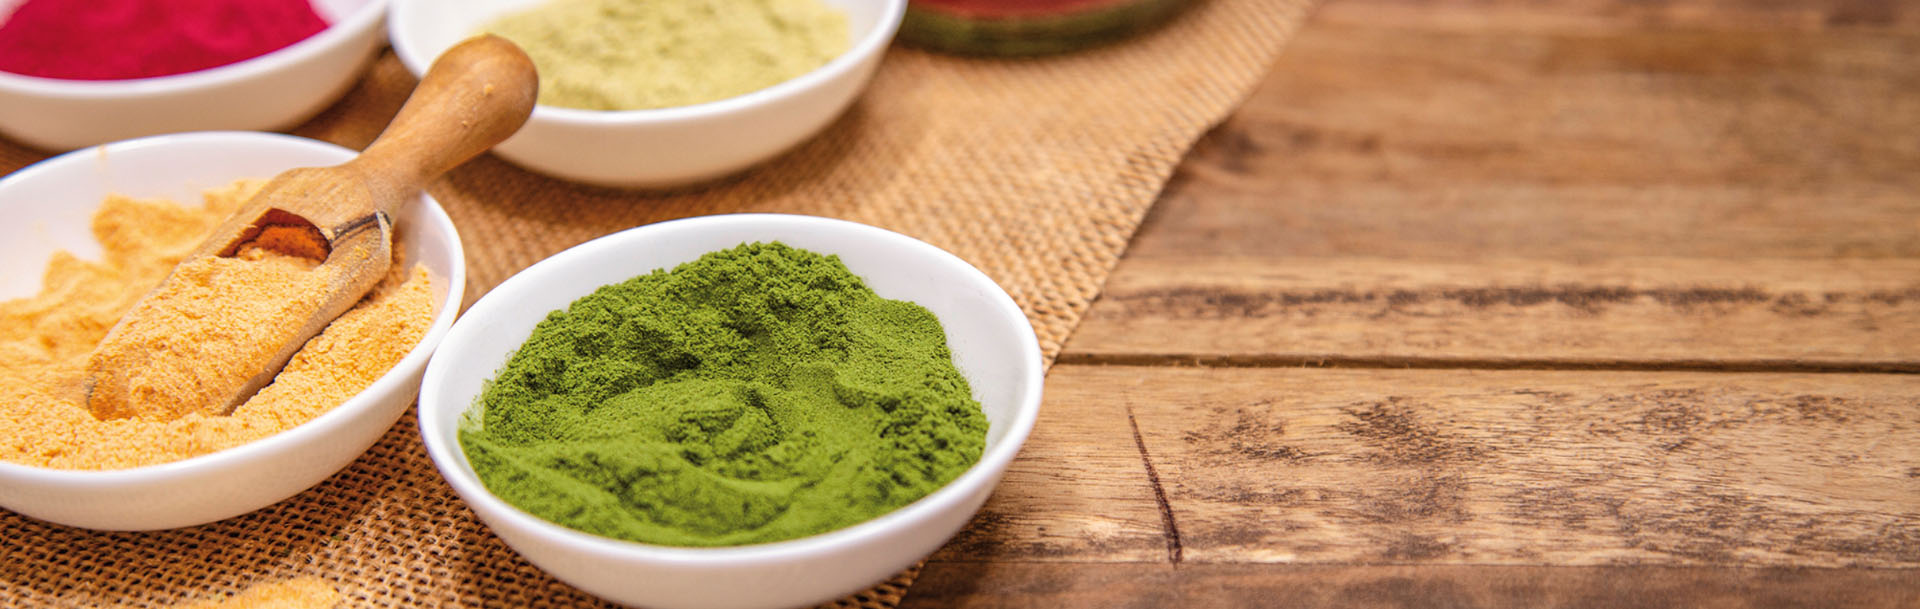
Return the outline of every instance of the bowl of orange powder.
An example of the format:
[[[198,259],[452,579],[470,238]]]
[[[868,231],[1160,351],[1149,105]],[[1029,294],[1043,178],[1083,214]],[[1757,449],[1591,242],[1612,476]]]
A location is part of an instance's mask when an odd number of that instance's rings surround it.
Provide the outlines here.
[[[384,18],[388,0],[0,0],[0,133],[26,144],[49,150],[64,150],[147,135],[204,130],[288,128],[314,115],[345,93],[385,41]]]
[[[196,132],[128,140],[55,157],[0,179],[0,264],[19,271],[0,276],[0,507],[54,523],[104,530],[148,530],[200,525],[260,509],[312,487],[346,466],[386,433],[414,399],[427,359],[459,311],[465,279],[464,257],[457,233],[442,208],[424,193],[397,215],[394,269],[373,292],[302,348],[270,385],[227,414],[97,419],[86,405],[82,380],[92,347],[137,299],[161,280],[205,235],[268,178],[294,167],[335,165],[353,157],[355,151],[305,138],[257,132]]]

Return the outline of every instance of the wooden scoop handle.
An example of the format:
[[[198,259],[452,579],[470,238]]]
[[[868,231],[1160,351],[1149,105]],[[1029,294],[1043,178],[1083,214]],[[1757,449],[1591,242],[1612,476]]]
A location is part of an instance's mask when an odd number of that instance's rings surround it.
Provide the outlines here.
[[[400,111],[378,138],[357,157],[344,166],[360,171],[369,180],[409,194],[427,181],[476,156],[513,134],[531,115],[537,94],[537,74],[529,57],[511,42],[493,35],[482,35],[459,43],[438,57]],[[374,196],[382,211],[392,214],[397,210],[386,208],[411,196]]]
[[[428,181],[510,136],[528,118],[535,104],[538,79],[530,59],[514,45],[499,37],[483,36],[457,44],[437,60],[388,128],[360,155],[341,166],[293,169],[275,177],[180,264],[238,253],[246,245],[323,261],[304,275],[301,297],[274,301],[249,300],[246,294],[223,294],[220,299],[243,304],[266,320],[246,324],[260,333],[199,342],[192,349],[168,343],[163,349],[150,344],[184,332],[164,325],[162,319],[189,325],[217,325],[197,303],[207,300],[170,276],[132,308],[108,333],[90,356],[84,386],[90,410],[100,419],[134,417],[168,421],[192,412],[224,414],[269,383],[300,347],[361,298],[387,272],[391,263],[392,216]],[[219,353],[205,358],[208,343]]]
[[[306,227],[305,234],[282,242],[305,241],[305,247],[270,247],[283,253],[319,259],[342,237],[341,230],[365,226],[377,213],[392,217],[429,181],[511,136],[530,116],[537,96],[537,75],[531,60],[514,44],[498,36],[482,35],[457,44],[438,57],[393,120],[374,142],[353,159],[338,166],[294,169],[275,177],[194,255],[231,255],[259,237],[256,226],[262,223]],[[262,217],[274,211],[298,217],[281,221]]]

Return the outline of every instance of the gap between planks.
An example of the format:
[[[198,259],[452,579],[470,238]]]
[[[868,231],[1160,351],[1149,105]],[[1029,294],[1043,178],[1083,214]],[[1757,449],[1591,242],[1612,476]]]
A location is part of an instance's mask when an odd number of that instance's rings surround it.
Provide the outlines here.
[[[1912,569],[1748,569],[1617,566],[1587,567],[1505,566],[1296,565],[1192,564],[1177,569],[1166,565],[1088,563],[966,563],[930,561],[901,605],[905,609],[1113,607],[1267,607],[1369,609],[1419,607],[1533,608],[1538,607],[1687,607],[1702,606],[1911,608],[1920,597],[1912,583]]]
[[[1619,359],[1521,359],[1301,354],[1112,353],[1067,351],[1058,356],[1056,365],[1235,368],[1301,368],[1537,370],[1762,373],[1872,373],[1911,374],[1920,373],[1920,361],[1832,361],[1773,359],[1720,360],[1712,359],[1625,360]]]

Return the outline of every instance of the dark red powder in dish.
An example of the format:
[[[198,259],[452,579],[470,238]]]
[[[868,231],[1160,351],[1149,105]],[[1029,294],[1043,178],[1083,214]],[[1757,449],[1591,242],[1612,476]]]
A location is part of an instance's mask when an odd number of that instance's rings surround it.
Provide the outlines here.
[[[0,26],[0,70],[24,75],[75,80],[117,80],[180,74],[234,63],[271,52],[309,37],[327,27],[327,23],[315,13],[308,0],[26,0]]]

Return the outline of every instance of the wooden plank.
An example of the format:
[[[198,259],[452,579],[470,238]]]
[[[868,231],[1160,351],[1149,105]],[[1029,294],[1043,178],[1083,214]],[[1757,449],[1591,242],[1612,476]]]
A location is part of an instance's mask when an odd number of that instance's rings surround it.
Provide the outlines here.
[[[1638,5],[1582,0],[1548,6],[1503,0],[1433,5],[1395,0],[1346,0],[1326,5],[1295,40],[1253,100],[1195,150],[1062,356],[1068,363],[1204,362],[1235,365],[1347,364],[1375,366],[1920,371],[1920,366],[1920,187],[1920,96],[1920,17],[1907,7],[1874,8],[1855,2],[1691,2]]]
[[[1625,3],[1596,0],[1542,5],[1524,2],[1424,3],[1352,0],[1328,3],[1290,45],[1270,77],[1243,109],[1196,148],[1128,251],[1131,260],[1202,255],[1290,258],[1350,256],[1452,261],[1509,258],[1586,261],[1623,255],[1716,258],[1876,258],[1920,256],[1920,153],[1920,50],[1920,11],[1894,3]]]
[[[1070,564],[929,562],[902,602],[903,609],[1024,608],[1096,607],[1116,609],[1161,607],[1212,608],[1285,607],[1295,609],[1326,608],[1375,609],[1417,607],[1549,609],[1568,608],[1652,609],[1657,608],[1908,608],[1920,605],[1920,574],[1912,570],[1831,569],[1749,569],[1614,567],[1371,566]]]
[[[1091,386],[1133,413],[1164,488],[1186,562],[1352,563],[1920,567],[1920,377],[1905,375],[1673,373],[1669,372],[1365,370],[1055,366],[1055,386]],[[1048,492],[1071,493],[1072,483],[1050,485]]]
[[[947,560],[1142,561],[1167,560],[1168,543],[1163,531],[1163,518],[1135,441],[1130,419],[1122,403],[1112,399],[1111,389],[1082,381],[1083,375],[1057,370],[1047,378],[1040,417],[1027,443],[979,514],[935,556]]]
[[[937,561],[1195,563],[1581,565],[1910,568],[1920,561],[1920,376],[1900,375],[1185,368],[1056,365],[1049,378],[1046,418],[979,520],[933,559]],[[1169,506],[1167,523],[1159,519],[1127,424],[1131,415]],[[1180,547],[1177,555],[1165,546],[1164,524]]]
[[[1326,363],[1383,366],[1570,367],[1673,367],[1743,370],[1920,370],[1920,260],[1808,260],[1616,259],[1587,263],[1510,260],[1453,263],[1378,259],[1256,258],[1144,256],[1126,261],[1067,346],[1061,362],[1148,363],[1189,360],[1282,365]]]

